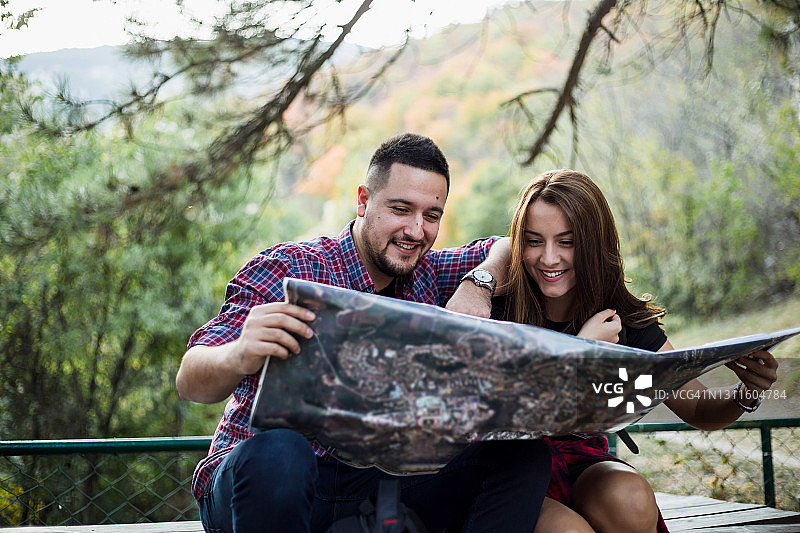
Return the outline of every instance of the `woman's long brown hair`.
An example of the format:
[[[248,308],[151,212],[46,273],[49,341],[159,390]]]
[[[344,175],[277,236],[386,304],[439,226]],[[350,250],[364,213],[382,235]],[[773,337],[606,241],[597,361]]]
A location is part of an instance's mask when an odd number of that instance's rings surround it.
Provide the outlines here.
[[[624,325],[636,328],[644,327],[664,316],[665,310],[651,303],[652,296],[648,295],[638,298],[628,290],[619,248],[619,238],[612,213],[604,196],[595,183],[585,174],[573,170],[564,169],[545,172],[534,178],[521,192],[510,227],[511,247],[511,260],[507,290],[507,318],[517,322],[541,326],[545,325],[545,304],[544,297],[535,281],[526,270],[523,259],[525,221],[528,208],[532,203],[540,200],[562,208],[574,236],[575,301],[574,312],[566,333],[576,334],[589,317],[604,309],[615,309]]]

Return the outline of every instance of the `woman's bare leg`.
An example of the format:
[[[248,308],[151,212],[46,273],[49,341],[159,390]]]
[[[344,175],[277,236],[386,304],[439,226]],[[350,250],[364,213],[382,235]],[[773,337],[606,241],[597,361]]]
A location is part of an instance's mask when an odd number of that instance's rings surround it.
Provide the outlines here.
[[[587,521],[576,512],[568,507],[557,501],[545,496],[534,532],[535,533],[595,533]]]
[[[574,485],[575,510],[599,533],[655,533],[658,521],[658,509],[653,491],[648,481],[636,470],[622,463],[611,461],[604,461],[595,464],[588,468],[579,476]]]

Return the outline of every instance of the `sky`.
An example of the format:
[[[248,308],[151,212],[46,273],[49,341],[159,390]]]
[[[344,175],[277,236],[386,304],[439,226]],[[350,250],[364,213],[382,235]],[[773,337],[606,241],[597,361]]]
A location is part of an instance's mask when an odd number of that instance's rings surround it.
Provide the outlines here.
[[[175,6],[174,0],[11,0],[6,9],[16,14],[35,7],[40,8],[25,28],[15,31],[0,28],[0,57],[71,48],[88,48],[106,45],[119,45],[129,41],[130,37],[125,30],[131,26],[126,20],[131,14],[148,23],[152,35],[158,38],[170,38],[176,35],[186,36],[191,26]],[[489,9],[509,2],[509,0],[413,0],[374,0],[370,11],[361,18],[348,41],[367,46],[393,45],[401,42],[404,36],[403,30],[410,24],[413,37],[423,38],[453,23],[470,23],[482,19]],[[320,0],[331,4],[330,8],[319,15],[335,33],[337,24],[345,23],[362,0]],[[186,10],[205,18],[220,14],[224,0],[183,0]]]

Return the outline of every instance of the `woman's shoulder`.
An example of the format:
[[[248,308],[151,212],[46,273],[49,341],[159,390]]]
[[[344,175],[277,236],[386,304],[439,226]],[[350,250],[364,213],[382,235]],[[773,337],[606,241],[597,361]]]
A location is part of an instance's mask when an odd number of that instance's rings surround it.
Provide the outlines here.
[[[658,351],[664,344],[667,340],[667,335],[655,319],[650,324],[642,327],[636,327],[623,325],[620,334],[620,344],[634,348],[642,349],[652,351]]]

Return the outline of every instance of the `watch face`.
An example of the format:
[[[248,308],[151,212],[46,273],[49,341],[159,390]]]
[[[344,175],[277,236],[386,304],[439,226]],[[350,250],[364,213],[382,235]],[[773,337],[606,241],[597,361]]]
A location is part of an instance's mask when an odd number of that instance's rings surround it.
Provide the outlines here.
[[[484,270],[477,270],[473,272],[474,278],[479,281],[488,283],[492,281],[493,277],[490,273]]]

